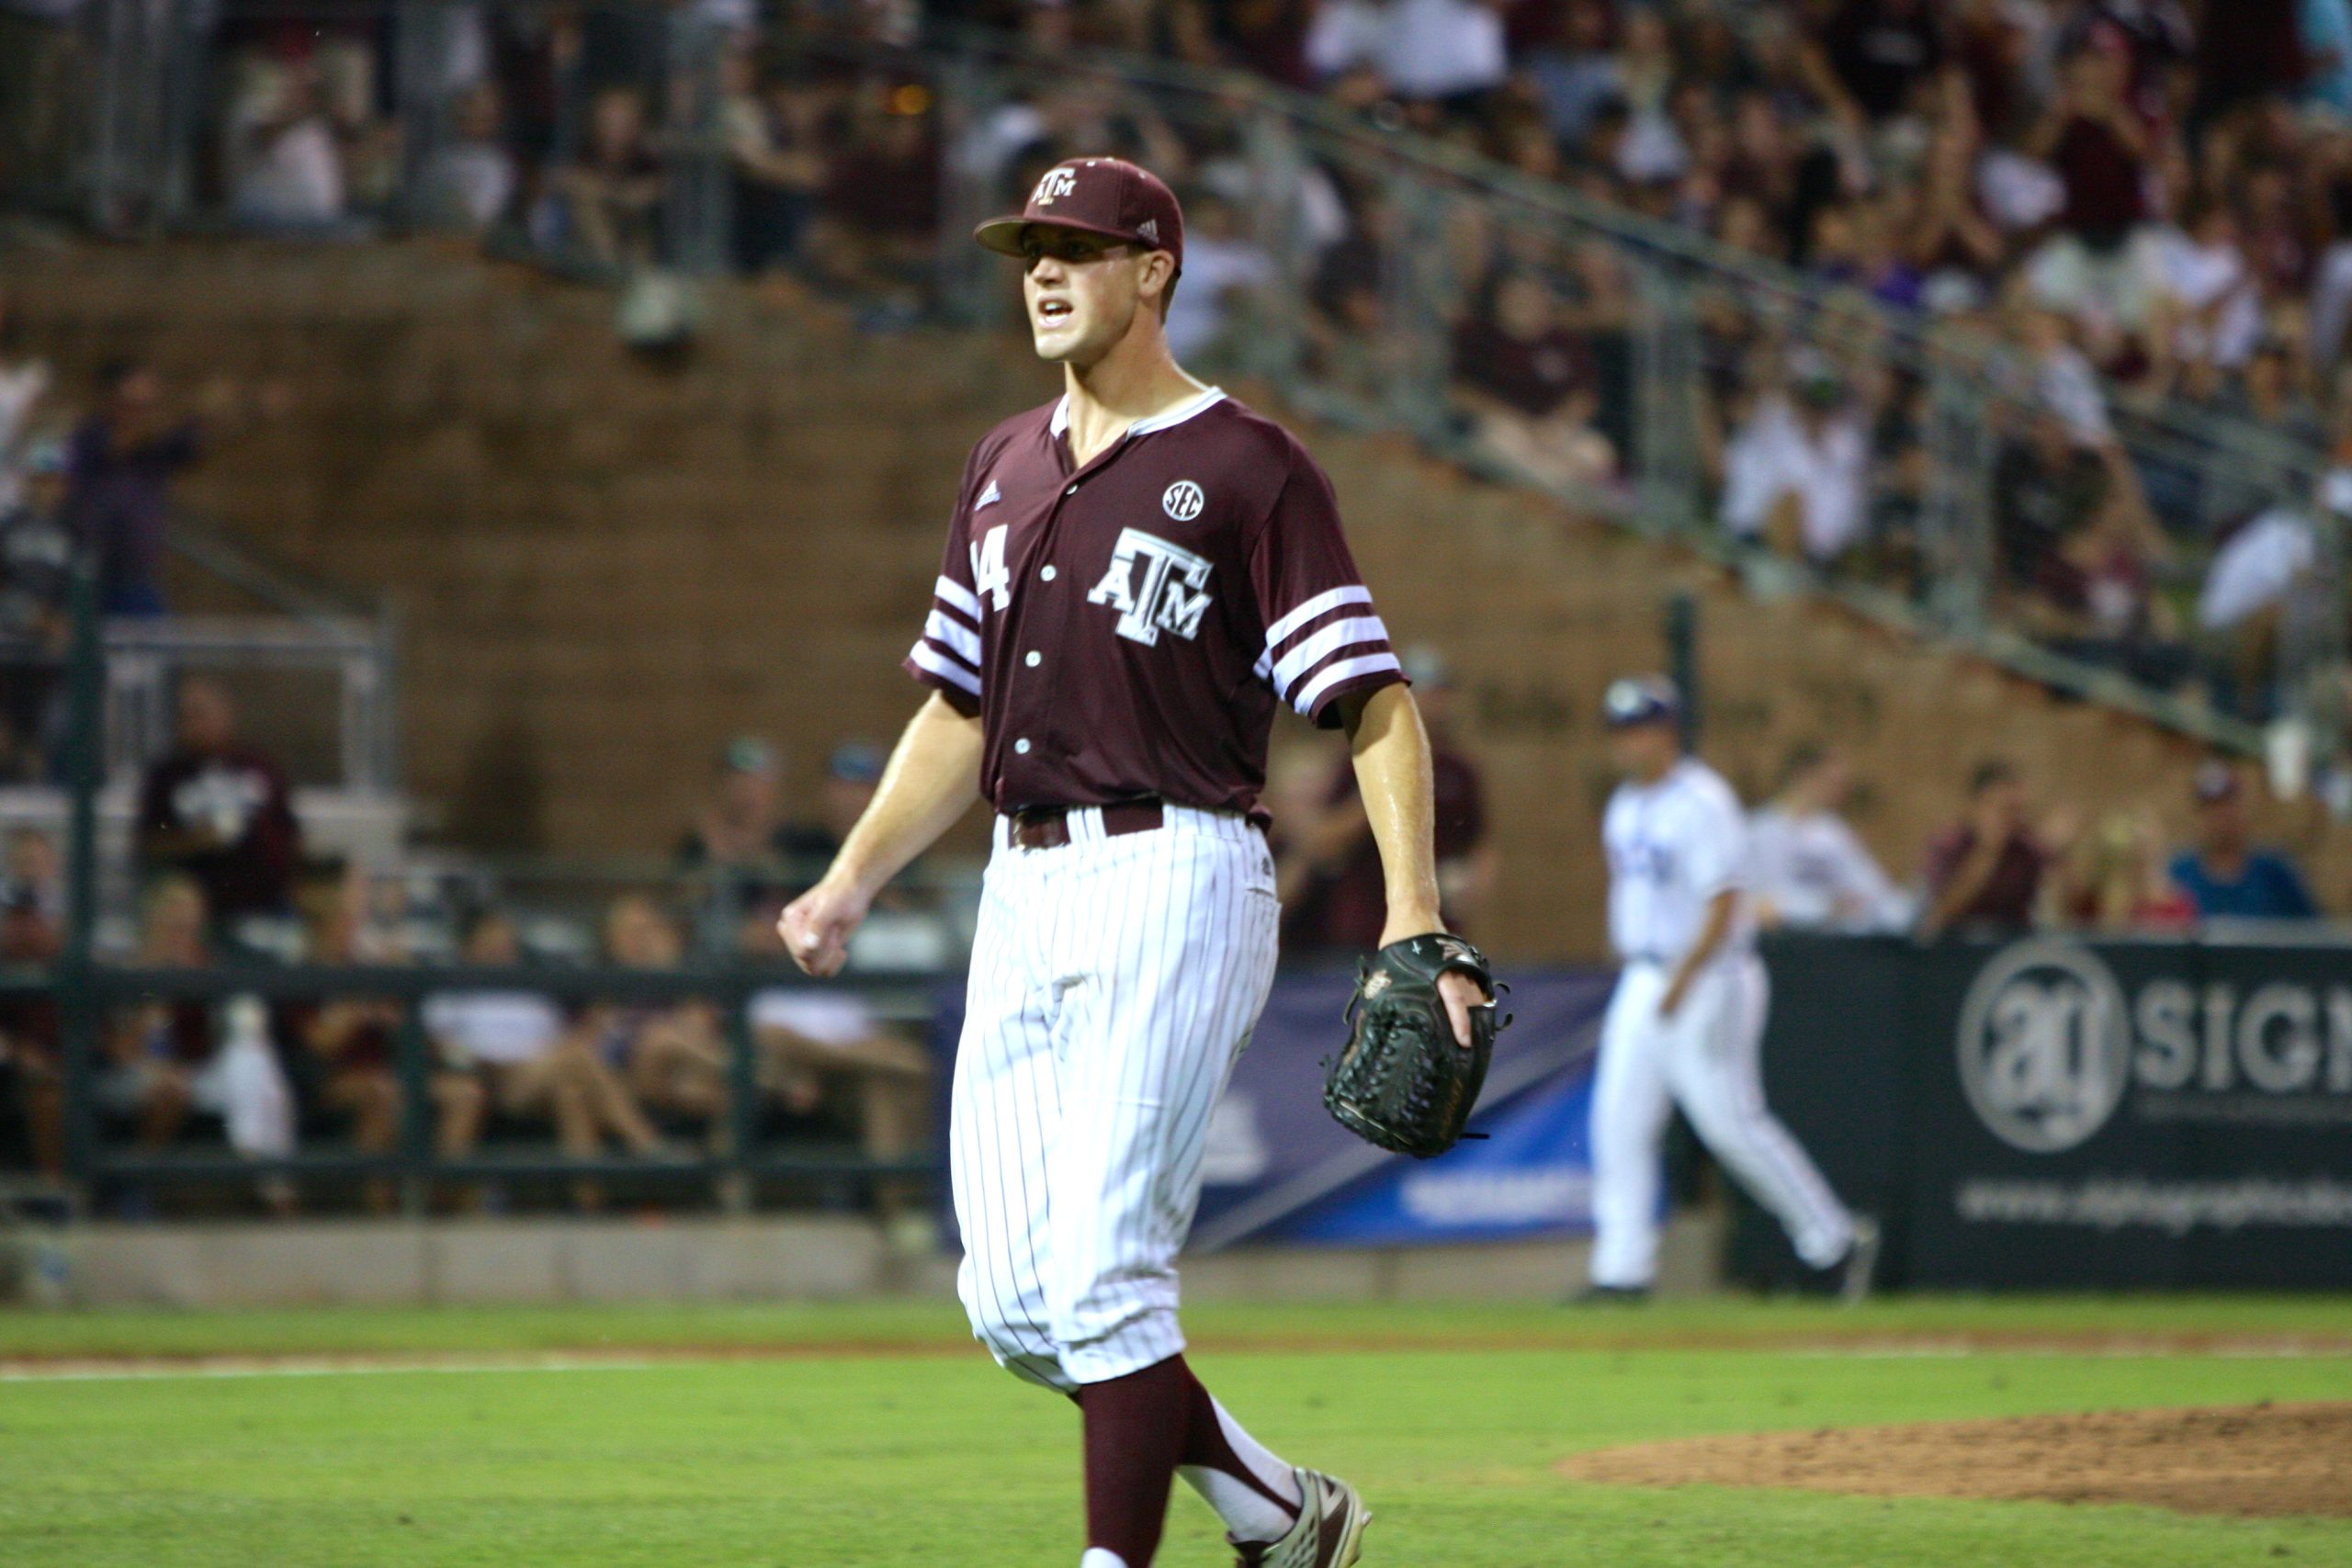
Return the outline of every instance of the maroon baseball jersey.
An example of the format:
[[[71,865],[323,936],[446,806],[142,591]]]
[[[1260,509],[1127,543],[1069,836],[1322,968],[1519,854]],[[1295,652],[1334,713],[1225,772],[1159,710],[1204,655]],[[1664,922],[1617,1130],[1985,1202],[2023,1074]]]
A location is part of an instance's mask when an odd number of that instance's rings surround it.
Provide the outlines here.
[[[1132,428],[1083,469],[1072,463],[1066,399],[1010,419],[978,443],[967,465],[932,610],[905,665],[961,712],[984,717],[981,793],[1001,812],[1035,806],[1094,806],[1143,797],[1265,818],[1258,807],[1273,707],[1281,700],[1326,728],[1339,724],[1338,699],[1403,680],[1399,664],[1343,539],[1329,479],[1287,431],[1213,389]]]

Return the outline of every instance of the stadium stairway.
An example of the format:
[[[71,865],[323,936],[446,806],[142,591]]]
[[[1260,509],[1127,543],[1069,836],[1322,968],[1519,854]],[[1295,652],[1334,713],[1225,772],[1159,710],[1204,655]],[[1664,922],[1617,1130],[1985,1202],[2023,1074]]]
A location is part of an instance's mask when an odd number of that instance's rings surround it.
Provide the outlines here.
[[[838,311],[793,299],[723,291],[692,355],[667,365],[634,355],[616,340],[611,297],[432,242],[348,249],[225,243],[17,252],[5,274],[32,346],[57,360],[73,392],[107,355],[146,353],[184,388],[215,375],[288,383],[293,412],[222,451],[188,483],[188,497],[299,568],[392,595],[403,616],[405,783],[460,843],[582,853],[664,851],[695,805],[724,738],[747,729],[790,738],[801,785],[842,735],[888,737],[914,699],[896,663],[920,622],[965,449],[999,417],[1054,394],[1057,383],[1014,345],[983,334],[859,335]],[[1565,515],[1555,503],[1470,479],[1402,441],[1300,425],[1336,481],[1362,562],[1398,640],[1436,644],[1458,672],[1464,740],[1485,765],[1505,869],[1487,931],[1516,957],[1590,957],[1601,945],[1596,815],[1609,784],[1593,710],[1610,676],[1663,662],[1662,604],[1678,591],[1697,601],[1707,750],[1752,800],[1793,741],[1826,737],[1849,747],[1865,786],[1856,826],[1900,879],[1915,873],[1928,833],[1955,814],[1968,767],[1993,753],[2023,762],[2042,798],[2097,816],[2146,806],[2180,831],[2196,744],[2116,710],[2059,700],[1977,660],[1893,633],[1808,599],[1758,600],[1685,549]],[[2306,856],[2324,900],[2340,911],[2352,893],[2352,834],[2309,803],[2266,807],[2264,830]],[[1289,726],[1284,753],[1328,741]]]

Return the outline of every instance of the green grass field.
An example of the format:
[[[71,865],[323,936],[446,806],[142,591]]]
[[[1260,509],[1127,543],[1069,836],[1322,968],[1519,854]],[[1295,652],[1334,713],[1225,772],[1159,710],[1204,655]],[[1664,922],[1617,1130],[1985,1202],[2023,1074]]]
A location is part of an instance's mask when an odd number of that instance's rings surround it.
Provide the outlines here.
[[[966,1340],[951,1307],[892,1303],[842,1307],[608,1308],[0,1315],[0,1564],[74,1565],[514,1565],[812,1568],[1069,1568],[1080,1551],[1075,1411],[997,1372]],[[1856,1311],[1730,1302],[1598,1314],[1534,1307],[1204,1306],[1188,1314],[1201,1373],[1280,1452],[1348,1474],[1374,1505],[1367,1568],[1550,1568],[1566,1564],[1865,1568],[1938,1564],[2352,1564],[2352,1519],[2225,1520],[2127,1506],[1866,1499],[1731,1489],[1640,1490],[1569,1483],[1554,1462],[1579,1450],[1685,1434],[2244,1401],[2352,1399],[2352,1303],[2339,1299],[1891,1302]],[[92,1358],[345,1355],[378,1359],[358,1370],[196,1363],[116,1376]],[[1209,1512],[1180,1487],[1162,1564],[1227,1563]]]

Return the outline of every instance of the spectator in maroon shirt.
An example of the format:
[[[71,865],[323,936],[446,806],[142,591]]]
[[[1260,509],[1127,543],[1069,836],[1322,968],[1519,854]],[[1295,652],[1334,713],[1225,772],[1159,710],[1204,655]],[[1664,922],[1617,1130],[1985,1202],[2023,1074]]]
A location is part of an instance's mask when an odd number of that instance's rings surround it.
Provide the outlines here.
[[[1584,338],[1563,322],[1561,303],[1549,283],[1532,272],[1514,269],[1493,279],[1484,307],[1458,326],[1454,334],[1455,395],[1478,446],[1509,467],[1555,487],[1595,482],[1608,477],[1615,466],[1611,444],[1589,427],[1600,405],[1592,357]]]
[[[1299,824],[1276,824],[1283,833],[1277,887],[1285,908],[1283,945],[1302,952],[1376,948],[1385,915],[1383,870],[1351,769],[1343,756],[1334,768],[1317,815]],[[1487,838],[1483,785],[1477,770],[1460,749],[1453,719],[1453,686],[1442,660],[1432,649],[1409,649],[1402,660],[1430,738],[1435,844],[1442,916],[1449,930],[1466,934],[1490,901],[1498,861]]]
[[[822,217],[810,231],[811,256],[825,281],[862,295],[881,297],[865,321],[869,327],[908,324],[918,312],[933,269],[940,211],[939,155],[930,117],[919,111],[922,89],[915,87],[866,88],[854,100],[821,194]]]
[[[2154,149],[2147,127],[2124,95],[2130,62],[2116,50],[2093,47],[2079,51],[2065,62],[2063,87],[2028,140],[2028,151],[2054,166],[2064,190],[2062,225],[2095,251],[2106,253],[2118,248],[2145,216],[2144,172]]]
[[[1306,60],[1305,41],[1315,6],[1311,0],[1233,0],[1210,9],[1208,23],[1222,51],[1243,68],[1295,89],[1306,90],[1313,86],[1313,73]]]
[[[234,708],[226,691],[212,680],[191,677],[180,685],[178,743],[152,767],[142,785],[139,818],[139,857],[147,872],[178,872],[197,881],[215,920],[224,927],[246,916],[286,912],[300,859],[301,837],[285,775],[274,760],[237,741]]]
[[[668,175],[648,132],[644,99],[634,88],[617,85],[602,88],[591,102],[587,141],[577,163],[553,170],[548,180],[570,240],[586,260],[605,266],[642,266],[656,261],[660,245],[659,219],[668,187]]]
[[[1955,930],[2023,931],[2031,925],[2045,874],[2068,847],[2074,833],[2070,820],[2054,813],[2039,833],[2029,824],[2026,789],[2015,766],[1999,759],[1980,762],[1971,778],[1967,814],[1931,843],[1927,869],[1928,904],[1921,932],[1929,937]]]
[[[275,1033],[288,1045],[295,1078],[307,1098],[348,1124],[351,1144],[360,1154],[389,1155],[400,1145],[402,1101],[396,1047],[401,1015],[400,1004],[381,997],[345,997],[302,1001],[283,1009]],[[371,926],[368,917],[369,882],[355,871],[320,897],[311,912],[309,958],[317,964],[347,965],[397,962],[406,957],[397,942]],[[457,1103],[480,1093],[470,1076],[442,1071],[435,1074],[429,1088],[444,1122],[469,1109]],[[379,1215],[393,1213],[398,1194],[390,1178],[371,1177],[361,1189],[368,1210]]]

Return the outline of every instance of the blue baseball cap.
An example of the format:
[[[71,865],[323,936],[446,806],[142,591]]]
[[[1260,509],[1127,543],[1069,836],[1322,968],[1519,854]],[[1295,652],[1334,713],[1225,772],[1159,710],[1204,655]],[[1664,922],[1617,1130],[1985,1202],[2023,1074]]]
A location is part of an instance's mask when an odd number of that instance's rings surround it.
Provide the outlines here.
[[[1627,677],[1611,682],[1601,703],[1604,721],[1610,728],[1620,729],[1645,724],[1678,720],[1682,711],[1681,697],[1673,682],[1662,676]]]

